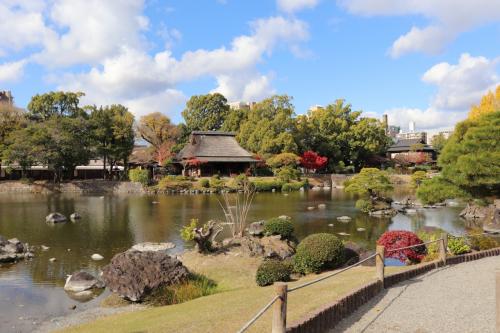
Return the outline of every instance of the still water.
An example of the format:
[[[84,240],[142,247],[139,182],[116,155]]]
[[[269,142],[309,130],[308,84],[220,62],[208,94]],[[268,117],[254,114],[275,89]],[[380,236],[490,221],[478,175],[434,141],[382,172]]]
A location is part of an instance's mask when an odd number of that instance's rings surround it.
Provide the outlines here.
[[[177,245],[175,251],[182,251],[187,245],[180,239],[179,230],[194,217],[203,222],[213,219],[224,219],[217,195],[163,195],[159,196],[119,195],[109,196],[80,195],[0,194],[0,234],[8,238],[17,237],[20,241],[37,246],[44,245],[51,248],[47,251],[36,250],[34,260],[0,266],[0,332],[32,331],[42,321],[72,312],[69,307],[78,303],[78,310],[96,306],[107,293],[87,303],[80,303],[68,297],[63,290],[66,275],[82,269],[97,273],[101,267],[107,264],[113,255],[129,248],[136,243],[148,241],[157,242],[169,241]],[[356,211],[353,198],[343,193],[343,190],[323,191],[294,192],[287,195],[279,193],[257,193],[249,215],[250,222],[282,215],[289,215],[294,222],[296,234],[299,239],[316,232],[347,233],[342,239],[353,241],[372,249],[376,240],[384,231],[398,229],[417,230],[424,226],[437,226],[457,235],[464,231],[464,223],[458,216],[461,207],[451,207],[421,210],[414,216],[399,215],[388,219],[372,218]],[[83,218],[77,222],[54,225],[45,224],[45,216],[56,210],[68,216],[77,211]],[[100,253],[106,259],[96,262],[89,258],[94,253]],[[352,217],[352,221],[345,223],[337,221],[336,217],[344,215]],[[306,208],[326,203],[326,210],[315,209],[311,211]],[[56,262],[50,262],[49,258],[56,258]],[[365,231],[356,231],[362,227]]]

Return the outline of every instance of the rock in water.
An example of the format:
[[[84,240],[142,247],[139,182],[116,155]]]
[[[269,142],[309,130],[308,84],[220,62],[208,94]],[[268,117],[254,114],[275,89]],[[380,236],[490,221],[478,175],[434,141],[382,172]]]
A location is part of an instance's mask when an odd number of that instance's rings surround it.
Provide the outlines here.
[[[103,259],[105,258],[101,255],[96,253],[92,255],[91,258],[93,260],[98,261]]]
[[[55,212],[56,213],[52,213],[46,216],[46,222],[49,223],[62,223],[67,221],[67,218],[63,215],[61,213]]]
[[[68,276],[65,283],[64,290],[72,292],[80,292],[91,289],[96,288],[104,288],[104,283],[93,276],[89,273],[84,271],[80,271]]]
[[[307,207],[307,211],[308,209],[310,211],[315,209],[315,207],[314,206],[311,206]]]
[[[347,216],[339,216],[341,217],[337,217],[337,221],[338,220],[342,222],[349,222],[351,219],[351,217]]]
[[[81,219],[81,218],[80,214],[79,214],[75,212],[76,213],[71,214],[70,217],[71,221],[75,222],[76,221],[80,219]]]
[[[118,254],[113,257],[110,264],[106,265],[103,269],[102,278],[109,289],[123,297],[132,301],[138,301],[143,300],[146,295],[160,287],[181,283],[187,279],[189,275],[189,271],[182,264],[179,260],[171,257],[164,252],[160,251],[154,252],[127,251]]]
[[[42,251],[46,251],[50,249],[50,247],[43,245],[41,245],[41,247]]]
[[[254,222],[250,224],[248,229],[248,233],[253,236],[258,236],[263,235],[264,231],[264,221],[257,221],[259,222]]]
[[[4,237],[0,235],[0,263],[5,263],[16,262],[20,260],[25,258],[29,258],[33,257],[33,253],[31,251],[30,247],[26,244],[21,243],[17,238],[13,238],[8,240]]]
[[[321,210],[326,209],[326,204],[318,204],[318,209],[323,209]]]
[[[167,250],[175,248],[175,244],[170,242],[160,243],[149,242],[145,242],[143,243],[136,244],[130,249],[133,250],[142,252],[149,251],[167,251]]]

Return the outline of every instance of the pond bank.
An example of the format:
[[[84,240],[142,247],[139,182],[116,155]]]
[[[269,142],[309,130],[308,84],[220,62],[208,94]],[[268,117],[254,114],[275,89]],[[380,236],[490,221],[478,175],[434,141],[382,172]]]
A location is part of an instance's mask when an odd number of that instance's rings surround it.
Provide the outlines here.
[[[127,194],[138,193],[136,194],[146,193],[142,186],[138,183],[126,181],[119,181],[99,180],[96,179],[92,180],[76,180],[69,182],[65,182],[57,184],[49,181],[35,181],[31,183],[26,183],[19,181],[0,181],[0,193],[37,193],[41,194],[64,193],[79,193],[83,194],[87,193],[102,194]]]

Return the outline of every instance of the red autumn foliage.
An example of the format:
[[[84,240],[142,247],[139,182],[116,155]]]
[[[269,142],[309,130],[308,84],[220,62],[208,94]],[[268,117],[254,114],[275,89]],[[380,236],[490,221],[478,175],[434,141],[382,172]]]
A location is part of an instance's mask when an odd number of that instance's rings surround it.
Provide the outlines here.
[[[405,153],[397,154],[394,159],[395,162],[399,164],[404,166],[411,165],[418,165],[428,163],[432,161],[432,159],[429,155],[428,153],[422,152],[408,152],[410,153]]]
[[[385,246],[385,257],[389,258],[393,258],[405,263],[406,259],[412,262],[420,262],[428,252],[425,245],[397,251],[393,251],[393,250],[423,243],[423,242],[415,233],[407,231],[387,231],[378,239],[377,244]]]
[[[191,158],[185,162],[187,167],[198,167],[203,164],[207,162],[203,161],[202,161],[196,158]]]
[[[300,165],[304,167],[305,169],[310,170],[317,170],[321,169],[327,165],[328,159],[327,157],[323,157],[313,151],[305,151],[300,158]]]

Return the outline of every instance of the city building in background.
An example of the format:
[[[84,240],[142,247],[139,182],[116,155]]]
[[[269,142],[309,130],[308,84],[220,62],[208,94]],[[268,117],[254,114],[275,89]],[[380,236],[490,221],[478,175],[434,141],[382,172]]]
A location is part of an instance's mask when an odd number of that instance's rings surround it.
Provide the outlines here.
[[[12,94],[11,91],[0,91],[0,103],[5,103],[12,106],[14,103],[14,99]]]

